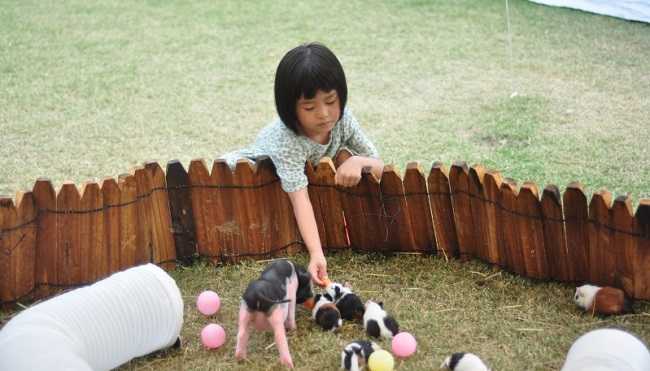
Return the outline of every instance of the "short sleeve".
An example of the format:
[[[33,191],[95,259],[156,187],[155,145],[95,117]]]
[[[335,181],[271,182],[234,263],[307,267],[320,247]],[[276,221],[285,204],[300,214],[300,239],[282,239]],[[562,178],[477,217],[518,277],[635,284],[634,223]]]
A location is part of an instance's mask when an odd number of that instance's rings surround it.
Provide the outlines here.
[[[379,157],[378,151],[372,142],[370,141],[361,128],[358,122],[351,112],[346,111],[344,117],[344,124],[345,136],[343,144],[346,147],[356,155],[375,158]]]
[[[282,189],[286,192],[294,192],[306,187],[308,184],[308,179],[304,171],[305,165],[305,156],[300,156],[295,153],[289,154],[282,150],[275,153],[271,153],[269,156],[276,168],[276,172],[280,180]]]
[[[305,173],[305,164],[307,157],[308,149],[303,145],[298,137],[287,129],[283,126],[276,126],[274,130],[270,130],[266,132],[266,136],[257,142],[263,148],[263,152],[269,156],[275,167],[277,175],[280,179],[282,189],[286,192],[294,192],[308,186],[308,179]]]

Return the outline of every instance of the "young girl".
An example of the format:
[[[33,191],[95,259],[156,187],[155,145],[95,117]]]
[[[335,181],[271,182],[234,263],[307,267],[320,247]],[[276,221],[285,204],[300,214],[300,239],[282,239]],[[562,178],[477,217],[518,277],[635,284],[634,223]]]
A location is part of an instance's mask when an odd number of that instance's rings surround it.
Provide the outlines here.
[[[251,147],[222,156],[233,169],[238,159],[243,158],[255,159],[260,156],[269,156],[275,166],[283,190],[288,194],[301,235],[310,255],[308,269],[315,283],[322,286],[327,274],[326,260],[323,253],[313,209],[307,192],[308,180],[303,168],[307,160],[316,165],[323,156],[334,158],[340,149],[345,148],[354,154],[338,167],[335,178],[336,184],[347,187],[355,186],[360,181],[362,169],[368,167],[374,175],[380,178],[383,170],[383,162],[379,159],[377,150],[364,134],[351,112],[346,108],[347,86],[344,71],[336,56],[324,45],[317,43],[308,43],[290,50],[279,63],[275,78],[275,101],[279,118],[261,130],[255,142]]]

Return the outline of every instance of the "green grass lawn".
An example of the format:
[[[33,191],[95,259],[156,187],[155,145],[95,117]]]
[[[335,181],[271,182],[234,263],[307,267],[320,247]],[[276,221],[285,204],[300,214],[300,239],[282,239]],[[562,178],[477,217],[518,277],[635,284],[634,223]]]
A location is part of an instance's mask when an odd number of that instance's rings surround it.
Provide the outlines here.
[[[287,50],[305,41],[319,40],[331,47],[340,58],[348,76],[351,107],[386,161],[404,168],[407,161],[420,160],[427,169],[435,159],[448,163],[459,159],[501,170],[507,177],[563,186],[574,180],[582,181],[590,191],[605,187],[618,194],[629,192],[636,198],[650,197],[650,168],[648,118],[650,114],[650,26],[564,9],[544,7],[524,1],[511,1],[512,69],[508,58],[504,1],[472,1],[442,2],[424,1],[323,3],[204,1],[177,3],[153,1],[141,3],[69,1],[65,5],[34,1],[6,2],[0,9],[0,125],[3,141],[0,150],[0,194],[12,196],[18,189],[31,189],[35,178],[48,177],[58,185],[65,180],[82,181],[117,175],[148,159],[164,163],[177,158],[187,165],[192,158],[211,158],[251,142],[259,129],[275,117],[272,87],[276,65]],[[509,99],[513,89],[520,95]]]
[[[650,198],[650,25],[510,0],[513,60],[509,60],[504,1],[421,1],[379,2],[348,1],[295,3],[288,1],[258,2],[217,1],[167,2],[3,1],[0,12],[0,195],[14,196],[16,190],[31,189],[37,177],[48,177],[58,186],[66,179],[77,183],[120,174],[145,161],[179,159],[187,166],[192,158],[211,158],[250,143],[259,129],[274,118],[273,81],[276,65],[286,51],[302,42],[320,40],[339,56],[348,77],[350,106],[386,162],[405,168],[407,161],[420,160],[427,171],[433,161],[481,163],[519,181],[532,180],[541,187],[552,182],[562,188],[575,179],[584,183],[588,192],[605,187],[617,194],[630,193],[634,199]],[[578,312],[570,301],[574,287],[553,283],[539,283],[499,273],[480,263],[446,262],[439,258],[404,256],[389,259],[345,253],[329,257],[330,274],[336,279],[350,281],[364,296],[382,298],[404,327],[416,334],[420,343],[418,355],[399,366],[400,370],[435,369],[449,352],[465,349],[481,354],[495,370],[558,370],[572,340],[590,328],[613,326],[627,328],[649,342],[649,303],[638,303],[635,315],[600,320]],[[270,336],[255,336],[249,362],[237,365],[233,359],[236,304],[245,284],[259,272],[261,264],[219,267],[202,265],[173,272],[186,300],[185,348],[135,361],[123,369],[275,370],[277,355]],[[341,347],[363,334],[357,326],[347,325],[339,335],[324,334],[311,325],[304,311],[290,343],[298,369],[311,370],[336,368]],[[207,321],[192,310],[196,295],[205,288],[216,289],[224,298],[224,310],[213,319],[225,326],[230,338],[225,349],[210,353],[201,348],[197,334]]]

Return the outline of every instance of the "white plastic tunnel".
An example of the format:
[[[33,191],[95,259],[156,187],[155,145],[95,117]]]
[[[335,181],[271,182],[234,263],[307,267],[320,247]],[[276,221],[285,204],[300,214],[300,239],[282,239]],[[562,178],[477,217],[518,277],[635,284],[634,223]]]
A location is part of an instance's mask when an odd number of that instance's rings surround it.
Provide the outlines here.
[[[162,269],[152,264],[147,264],[116,273],[111,276],[92,285],[71,291],[26,309],[8,322],[0,332],[0,370],[20,371],[25,370],[91,370],[95,371],[113,369],[133,359],[173,345],[179,337],[183,322],[183,303],[181,294],[174,280]]]

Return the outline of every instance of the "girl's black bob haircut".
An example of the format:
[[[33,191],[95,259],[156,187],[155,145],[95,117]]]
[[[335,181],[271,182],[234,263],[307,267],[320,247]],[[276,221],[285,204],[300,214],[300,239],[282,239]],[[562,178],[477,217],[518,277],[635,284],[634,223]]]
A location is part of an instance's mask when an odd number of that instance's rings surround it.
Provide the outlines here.
[[[347,86],[344,71],[337,57],[325,46],[319,43],[314,42],[301,45],[287,52],[280,62],[276,72],[274,85],[276,108],[279,116],[283,123],[295,133],[299,134],[299,123],[296,115],[297,101],[302,97],[309,99],[313,98],[318,90],[326,92],[336,90],[340,103],[340,118],[342,118],[347,99]]]

